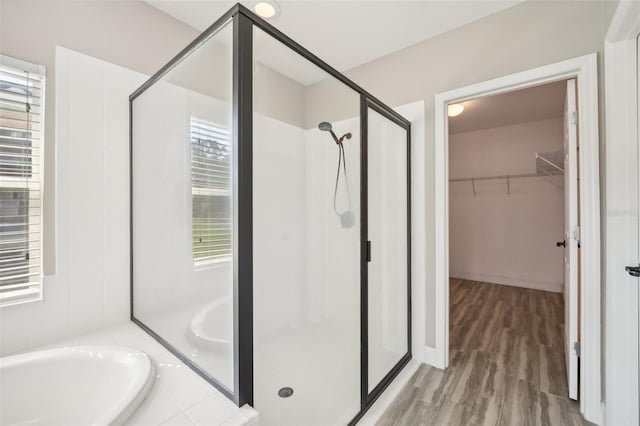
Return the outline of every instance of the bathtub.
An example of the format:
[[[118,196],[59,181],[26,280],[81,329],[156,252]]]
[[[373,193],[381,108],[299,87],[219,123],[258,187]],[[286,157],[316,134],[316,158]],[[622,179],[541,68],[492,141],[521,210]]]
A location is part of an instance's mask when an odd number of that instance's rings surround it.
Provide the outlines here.
[[[0,358],[0,425],[26,424],[69,425],[106,425],[123,423],[146,397],[153,385],[156,370],[148,354],[135,349],[113,346],[80,346],[46,350]]]
[[[192,343],[202,350],[224,350],[230,348],[233,338],[233,306],[231,297],[224,297],[206,305],[195,313],[189,324],[187,333]]]

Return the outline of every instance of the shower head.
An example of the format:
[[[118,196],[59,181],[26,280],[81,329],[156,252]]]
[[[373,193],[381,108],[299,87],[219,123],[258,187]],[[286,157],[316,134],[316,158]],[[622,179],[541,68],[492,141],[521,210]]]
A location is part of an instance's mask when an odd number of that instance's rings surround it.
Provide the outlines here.
[[[318,129],[322,131],[328,131],[331,135],[337,145],[341,145],[342,141],[346,138],[346,139],[350,139],[351,137],[351,133],[347,133],[345,134],[340,138],[337,137],[332,128],[332,124],[328,122],[320,122],[318,126]]]

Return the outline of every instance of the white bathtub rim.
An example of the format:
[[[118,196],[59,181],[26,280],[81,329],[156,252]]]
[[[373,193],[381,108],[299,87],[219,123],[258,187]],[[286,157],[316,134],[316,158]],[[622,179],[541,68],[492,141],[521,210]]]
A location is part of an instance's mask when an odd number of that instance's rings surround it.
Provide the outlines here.
[[[144,370],[136,379],[134,384],[136,391],[133,397],[114,405],[98,416],[92,426],[122,425],[136,410],[149,394],[154,384],[156,376],[156,367],[151,357],[143,351],[132,347],[109,345],[81,345],[33,351],[0,358],[0,372],[5,368],[9,368],[25,364],[72,355],[76,352],[84,352],[117,355],[132,354],[143,359],[141,366]],[[136,363],[140,366],[140,360]]]
[[[231,296],[224,296],[206,305],[201,309],[197,313],[191,320],[189,324],[188,331],[189,336],[193,343],[204,348],[210,349],[223,348],[229,347],[232,343],[233,337],[226,338],[222,337],[214,336],[204,330],[204,324],[210,312],[214,310],[222,308],[225,305],[231,303]]]

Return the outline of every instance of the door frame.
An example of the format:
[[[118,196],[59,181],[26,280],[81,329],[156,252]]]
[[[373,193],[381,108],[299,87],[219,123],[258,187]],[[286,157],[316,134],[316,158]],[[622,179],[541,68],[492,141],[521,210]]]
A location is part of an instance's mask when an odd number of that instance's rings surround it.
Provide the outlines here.
[[[435,261],[435,353],[435,363],[437,367],[446,368],[449,362],[449,228],[448,129],[447,105],[483,96],[498,94],[572,78],[576,78],[578,87],[579,172],[580,186],[579,190],[581,219],[580,230],[581,251],[580,255],[581,295],[580,326],[581,346],[579,387],[580,397],[580,410],[587,420],[601,425],[602,418],[601,399],[601,314],[600,201],[599,160],[598,92],[597,53],[587,55],[555,63],[437,94],[435,98]]]
[[[625,185],[625,182],[638,181],[638,167],[640,151],[638,144],[638,76],[637,71],[639,56],[636,39],[640,33],[640,2],[619,2],[605,39],[605,65],[606,151],[606,204],[605,303],[605,420],[605,424],[638,424],[640,420],[639,406],[640,378],[630,372],[639,370],[639,351],[638,296],[640,292],[638,279],[629,276],[623,268],[627,265],[637,264],[640,256],[638,245],[638,207],[640,200],[637,185]]]

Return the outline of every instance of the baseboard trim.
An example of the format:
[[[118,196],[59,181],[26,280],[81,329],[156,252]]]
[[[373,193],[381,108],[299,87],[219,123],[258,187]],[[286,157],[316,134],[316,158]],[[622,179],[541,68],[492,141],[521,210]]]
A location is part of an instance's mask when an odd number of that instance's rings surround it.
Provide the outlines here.
[[[562,292],[562,283],[551,283],[532,281],[515,278],[481,274],[470,274],[451,271],[449,276],[452,278],[483,282],[532,289],[560,293]]]
[[[435,348],[425,346],[423,349],[423,357],[422,361],[426,364],[441,369],[445,369],[445,364],[444,360],[442,356],[442,351],[439,351]]]

